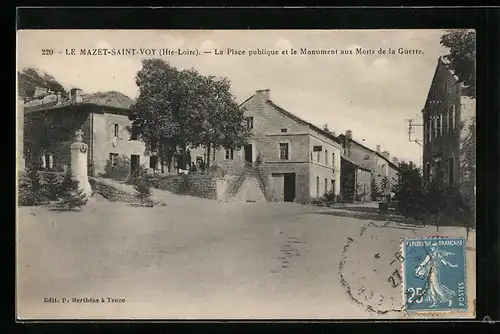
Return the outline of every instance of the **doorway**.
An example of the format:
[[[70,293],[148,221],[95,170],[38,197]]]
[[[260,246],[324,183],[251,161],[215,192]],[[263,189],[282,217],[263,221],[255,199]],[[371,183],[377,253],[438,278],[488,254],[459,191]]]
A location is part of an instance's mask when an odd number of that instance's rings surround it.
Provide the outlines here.
[[[294,202],[296,193],[296,190],[295,173],[285,173],[284,176],[284,202]]]
[[[135,174],[139,169],[140,165],[140,156],[138,155],[131,155],[131,162],[130,166],[131,170],[131,174]]]
[[[253,161],[253,149],[252,144],[248,144],[244,146],[245,163],[252,163]]]

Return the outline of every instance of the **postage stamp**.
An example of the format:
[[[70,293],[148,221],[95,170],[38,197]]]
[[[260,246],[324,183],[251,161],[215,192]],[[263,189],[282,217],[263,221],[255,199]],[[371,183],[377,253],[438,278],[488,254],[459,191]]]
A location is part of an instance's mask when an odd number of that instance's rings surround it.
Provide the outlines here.
[[[426,237],[404,239],[402,249],[404,260],[402,264],[403,275],[403,292],[404,310],[408,312],[426,313],[439,312],[467,312],[466,269],[466,242],[464,237]]]

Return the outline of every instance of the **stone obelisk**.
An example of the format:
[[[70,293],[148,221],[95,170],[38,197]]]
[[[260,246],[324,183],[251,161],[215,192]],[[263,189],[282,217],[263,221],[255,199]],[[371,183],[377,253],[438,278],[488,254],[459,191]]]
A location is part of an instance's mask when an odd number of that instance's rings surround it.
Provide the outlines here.
[[[75,179],[79,181],[79,186],[83,191],[87,197],[90,197],[92,193],[90,184],[88,179],[87,166],[88,162],[87,158],[88,150],[88,145],[83,142],[83,132],[81,129],[75,132],[75,141],[71,145],[71,171]]]

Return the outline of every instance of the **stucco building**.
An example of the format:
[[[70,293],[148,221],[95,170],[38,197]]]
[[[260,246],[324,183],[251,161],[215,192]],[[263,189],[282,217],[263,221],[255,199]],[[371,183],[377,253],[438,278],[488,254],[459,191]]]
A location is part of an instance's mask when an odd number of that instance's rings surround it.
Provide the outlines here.
[[[148,166],[149,158],[145,153],[145,143],[133,139],[126,128],[132,124],[128,117],[128,109],[133,102],[129,97],[117,92],[96,93],[89,95],[85,94],[79,89],[71,89],[68,99],[63,99],[60,94],[56,94],[45,91],[36,92],[34,100],[25,103],[24,118],[24,155],[26,159],[36,163],[43,170],[50,170],[61,171],[70,164],[70,146],[78,129],[83,130],[83,140],[89,147],[88,161],[89,173],[95,176],[105,173],[107,166],[115,166],[126,161],[131,171],[141,165]]]
[[[448,66],[448,62],[442,57],[438,59],[436,68],[422,113],[424,125],[423,129],[424,145],[423,151],[424,179],[424,186],[434,179],[439,185],[446,187],[456,185],[458,181],[463,181],[470,178],[475,167],[475,147],[467,147],[468,139],[475,127],[475,100],[463,95],[463,87],[458,78]],[[475,180],[470,180],[471,187]],[[472,188],[465,191],[473,191]]]
[[[397,182],[398,166],[398,160],[394,158],[391,159],[388,151],[380,151],[380,145],[377,145],[375,150],[369,148],[353,138],[352,130],[347,130],[345,134],[338,135],[341,141],[343,149],[343,156],[353,164],[357,166],[361,174],[365,176],[357,182],[355,191],[357,192],[361,189],[366,189],[366,184],[374,180],[378,188],[382,195],[388,195],[393,185]],[[343,193],[350,194],[353,190],[351,189],[343,189]],[[370,178],[366,177],[364,171],[370,171]]]
[[[260,167],[269,177],[272,196],[275,201],[302,202],[321,197],[328,191],[332,190],[338,195],[340,191],[341,143],[333,134],[312,124],[281,108],[270,99],[270,90],[258,90],[255,94],[241,104],[246,118],[247,125],[251,130],[251,137],[246,146],[238,150],[220,150],[214,153],[212,163],[223,168],[229,173],[238,173],[247,165],[254,165],[259,161]],[[206,152],[202,149],[191,150],[191,161],[206,159]]]

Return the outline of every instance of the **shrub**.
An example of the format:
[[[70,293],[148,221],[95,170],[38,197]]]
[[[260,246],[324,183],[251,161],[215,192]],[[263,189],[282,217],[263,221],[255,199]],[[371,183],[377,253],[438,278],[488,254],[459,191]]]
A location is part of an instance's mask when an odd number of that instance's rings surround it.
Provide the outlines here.
[[[44,181],[43,185],[45,197],[49,200],[54,201],[58,200],[61,196],[61,181],[58,175],[54,173],[46,173],[44,176],[43,181]]]
[[[88,200],[83,190],[79,188],[79,181],[74,178],[72,174],[70,169],[68,168],[60,185],[62,201],[61,203],[62,207],[67,206],[69,210],[78,207],[80,208],[87,204]]]
[[[19,184],[19,204],[22,206],[35,206],[43,203],[47,200],[44,195],[44,191],[40,175],[37,169],[35,164],[31,163],[26,166],[26,172],[21,178]]]
[[[191,182],[189,176],[186,174],[182,174],[182,182],[179,188],[179,194],[186,194],[189,190],[191,187]]]
[[[372,178],[371,180],[370,189],[371,187],[371,192],[370,196],[372,201],[376,201],[380,195],[379,187],[378,186],[374,178]]]
[[[134,186],[134,190],[136,191],[136,197],[138,198],[142,205],[149,204],[152,206],[152,201],[150,200],[151,194],[152,196],[152,191],[147,181],[143,179],[139,178]]]
[[[123,155],[118,158],[116,165],[112,165],[110,160],[107,161],[105,168],[105,172],[102,177],[104,177],[119,181],[125,181],[130,175],[130,159]]]

